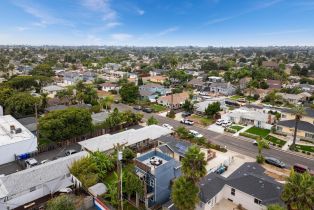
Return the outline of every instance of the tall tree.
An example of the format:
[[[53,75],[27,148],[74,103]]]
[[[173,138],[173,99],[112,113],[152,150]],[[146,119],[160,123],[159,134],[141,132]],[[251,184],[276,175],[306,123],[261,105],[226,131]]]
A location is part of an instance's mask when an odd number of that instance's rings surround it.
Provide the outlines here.
[[[55,74],[50,65],[48,64],[40,64],[36,66],[30,73],[31,75],[44,76],[50,77],[55,75]]]
[[[305,113],[304,107],[302,106],[296,106],[292,109],[294,116],[295,114],[295,125],[293,138],[293,142],[291,146],[291,149],[294,149],[296,141],[298,126],[298,124],[302,117]]]
[[[129,103],[133,103],[138,99],[140,95],[139,94],[139,90],[138,86],[137,86],[133,83],[124,83],[119,91],[121,97],[123,102]]]
[[[199,200],[198,193],[199,193],[199,189],[192,180],[187,179],[186,177],[182,176],[177,179],[174,183],[172,187],[171,196],[171,198],[174,203],[176,208],[180,210],[194,210]]]
[[[100,100],[100,103],[103,109],[104,107],[106,110],[110,109],[111,105],[114,101],[114,97],[112,96],[106,96],[106,97]]]
[[[282,194],[282,198],[288,206],[288,210],[298,209],[299,210],[313,210],[314,204],[314,176],[312,176],[307,172],[302,174],[294,172],[294,170],[292,169],[283,190]]]
[[[220,103],[218,102],[214,102],[214,103],[207,105],[209,106],[205,109],[205,113],[207,117],[211,118],[219,112],[221,108],[220,107]]]
[[[258,155],[257,155],[256,159],[258,163],[264,163],[264,159],[265,161],[263,154],[262,155],[262,150],[263,148],[267,148],[269,147],[268,142],[261,137],[259,136],[257,140],[258,151]]]
[[[31,95],[28,93],[24,92],[20,92],[13,95],[5,101],[5,109],[6,113],[13,115],[16,117],[21,117],[34,114],[35,110],[35,105],[36,103],[39,104],[39,98],[36,98]]]
[[[192,100],[187,100],[189,99],[185,100],[184,104],[182,106],[183,110],[187,112],[192,113],[194,109],[194,104],[190,101]]]
[[[194,145],[190,147],[189,147],[182,161],[182,172],[187,178],[191,180],[195,183],[199,181],[202,177],[206,175],[206,167],[205,154],[201,152],[199,147],[195,145]]]

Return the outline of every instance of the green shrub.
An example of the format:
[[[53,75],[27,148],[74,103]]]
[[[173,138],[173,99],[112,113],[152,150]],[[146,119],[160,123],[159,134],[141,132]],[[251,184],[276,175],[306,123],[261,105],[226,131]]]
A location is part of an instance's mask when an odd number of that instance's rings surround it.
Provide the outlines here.
[[[257,163],[261,164],[265,162],[265,159],[263,155],[257,155],[256,158]]]
[[[166,116],[169,118],[175,118],[175,112],[172,110],[170,110],[167,114]]]

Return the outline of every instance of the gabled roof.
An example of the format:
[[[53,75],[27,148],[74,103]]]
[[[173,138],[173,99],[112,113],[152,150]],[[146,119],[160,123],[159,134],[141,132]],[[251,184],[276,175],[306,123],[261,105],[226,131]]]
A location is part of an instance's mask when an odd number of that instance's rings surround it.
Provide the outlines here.
[[[266,205],[276,203],[283,203],[280,197],[283,188],[282,184],[279,183],[264,173],[265,169],[258,164],[254,162],[245,163],[234,172],[230,176],[226,178],[214,173],[211,173],[204,177],[200,182],[200,198],[202,202],[206,203],[218,193],[222,190],[225,185],[227,185],[243,192],[261,200],[263,205]]]
[[[11,174],[6,176],[0,177],[0,198],[17,194],[26,190],[28,190],[33,187],[38,186],[47,182],[51,181],[69,173],[70,173],[69,168],[74,161],[80,159],[88,154],[87,152],[84,151],[68,156],[52,161],[27,169]]]
[[[158,139],[158,140],[166,144],[168,148],[169,149],[173,152],[174,152],[183,156],[185,156],[184,155],[186,151],[191,145],[191,143],[185,141],[179,140],[171,136],[163,136]],[[161,146],[161,148],[160,149],[165,151],[168,149]],[[165,146],[164,144],[163,146]]]
[[[304,121],[303,122],[302,120],[298,122],[298,130],[300,130],[308,132],[314,133],[314,125],[308,122]],[[277,124],[277,125],[286,127],[293,128],[295,127],[295,120],[287,120],[283,121],[279,121]]]

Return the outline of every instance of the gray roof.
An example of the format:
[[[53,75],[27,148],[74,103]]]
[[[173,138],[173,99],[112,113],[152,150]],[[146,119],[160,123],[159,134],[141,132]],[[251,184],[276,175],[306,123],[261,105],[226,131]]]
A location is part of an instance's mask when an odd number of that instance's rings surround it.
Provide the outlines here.
[[[149,125],[151,126],[144,127],[136,130],[132,129],[128,130],[118,133],[110,135],[111,134],[107,134],[79,142],[80,145],[87,150],[90,151],[94,152],[99,150],[99,151],[103,152],[108,151],[114,148],[114,145],[118,143],[120,144],[127,143],[127,146],[133,145],[135,144],[149,139],[154,140],[161,137],[162,136],[172,134],[170,133],[174,132],[169,129],[156,125]]]
[[[158,140],[166,144],[166,145],[161,145],[163,146],[159,147],[160,150],[167,153],[167,151],[169,151],[169,149],[173,152],[177,153],[183,156],[185,156],[184,155],[186,151],[191,145],[191,143],[181,140],[179,140],[171,136],[163,136],[158,139]],[[167,148],[163,147],[167,145],[167,147]],[[166,149],[168,148],[168,150]]]
[[[27,118],[22,118],[18,119],[19,122],[30,131],[32,132],[37,130],[36,119],[35,117],[25,117]]]
[[[273,179],[264,173],[265,169],[258,164],[254,162],[250,162],[244,164],[240,167],[227,178],[225,178],[217,174],[213,173],[209,174],[201,180],[200,185],[201,192],[200,193],[200,198],[202,202],[206,203],[218,193],[225,186],[223,185],[228,185],[234,188],[261,200],[263,205],[267,205],[275,203],[284,204],[280,197],[281,193],[283,189],[283,185],[277,182]]]
[[[298,129],[301,130],[308,132],[314,133],[314,125],[308,122],[304,121],[299,121],[298,124]],[[279,121],[277,124],[277,125],[282,126],[288,127],[290,128],[294,128],[295,126],[295,120],[288,120],[284,121]]]
[[[69,168],[72,163],[76,160],[80,159],[88,154],[87,152],[83,151],[78,153],[52,161],[27,169],[6,176],[0,177],[0,198],[17,194],[30,189],[30,188],[41,185],[65,175],[70,173]]]
[[[147,96],[147,97],[150,96],[154,95],[156,93],[149,91],[148,91],[144,89],[140,89],[139,91],[140,95],[144,97]]]
[[[225,88],[235,88],[232,84],[224,82],[220,82],[218,83],[214,83],[210,84],[210,87],[215,87],[227,89]]]

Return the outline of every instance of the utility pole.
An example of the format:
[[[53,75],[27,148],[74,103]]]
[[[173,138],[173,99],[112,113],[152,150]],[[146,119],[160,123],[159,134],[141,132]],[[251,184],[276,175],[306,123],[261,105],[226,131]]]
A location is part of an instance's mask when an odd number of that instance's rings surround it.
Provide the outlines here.
[[[117,171],[119,179],[118,184],[118,192],[120,200],[120,210],[123,210],[123,191],[122,187],[123,183],[122,178],[122,163],[121,163],[123,156],[123,147],[128,143],[124,143],[120,145],[118,142],[114,147],[117,151]]]

